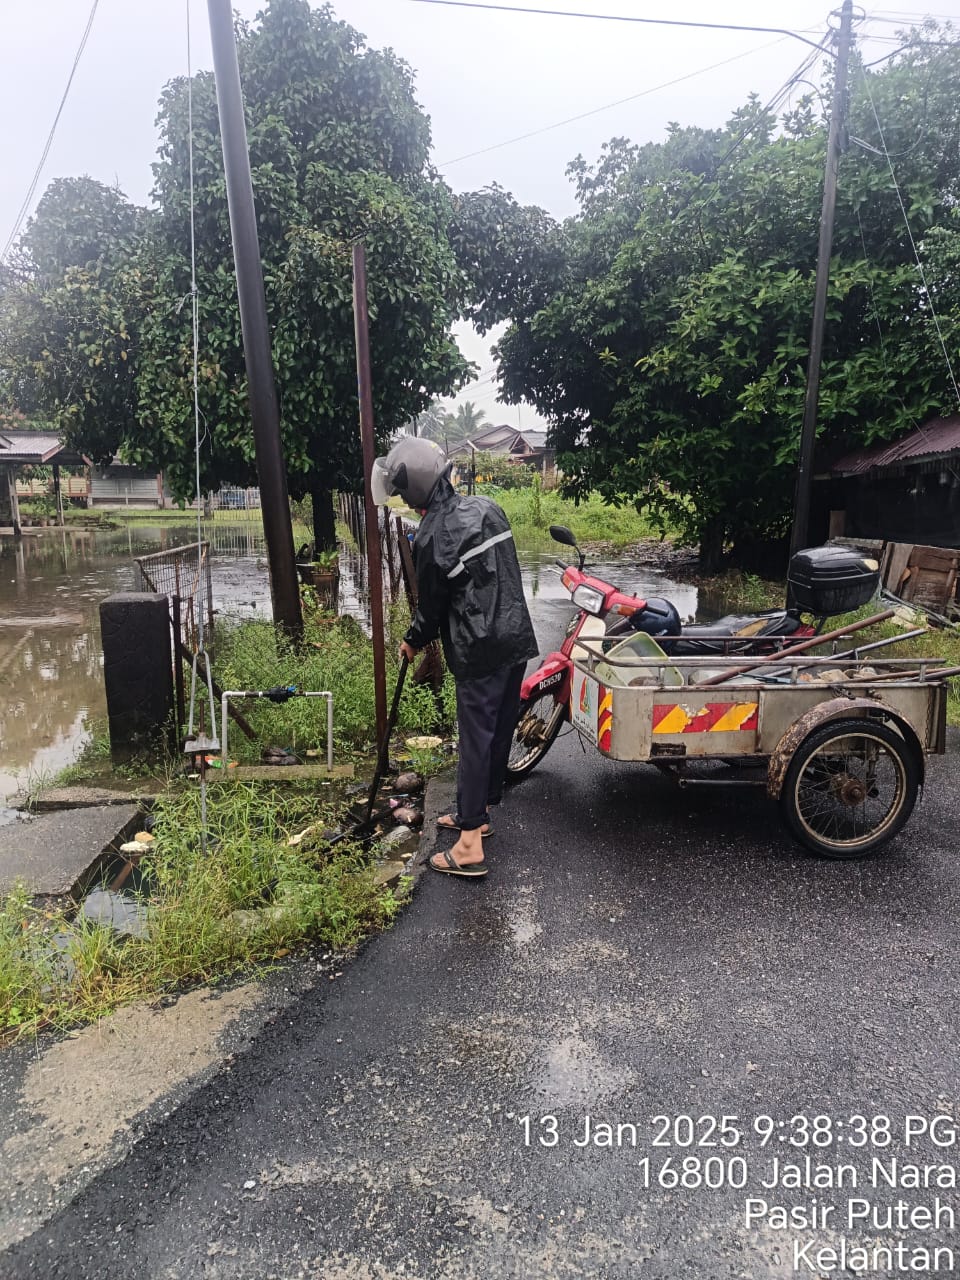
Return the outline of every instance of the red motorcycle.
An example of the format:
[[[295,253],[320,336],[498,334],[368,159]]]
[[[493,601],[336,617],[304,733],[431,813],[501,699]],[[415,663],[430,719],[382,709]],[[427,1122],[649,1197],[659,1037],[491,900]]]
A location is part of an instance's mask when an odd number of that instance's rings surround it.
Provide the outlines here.
[[[584,558],[570,529],[555,525],[549,528],[553,539],[576,550],[579,560],[577,567],[558,561],[563,583],[579,611],[570,621],[561,650],[550,653],[522,685],[519,717],[507,767],[507,779],[518,780],[530,773],[547,753],[569,716],[574,651],[581,636],[605,644],[640,630],[655,638],[665,654],[766,654],[793,640],[815,636],[822,627],[826,617],[819,617],[815,626],[803,621],[798,607],[747,615],[728,615],[714,623],[682,626],[676,607],[665,599],[655,597],[644,599],[623,593],[613,585],[583,572]],[[823,548],[826,560],[835,560],[835,548]],[[803,552],[802,556],[813,557],[815,552]]]

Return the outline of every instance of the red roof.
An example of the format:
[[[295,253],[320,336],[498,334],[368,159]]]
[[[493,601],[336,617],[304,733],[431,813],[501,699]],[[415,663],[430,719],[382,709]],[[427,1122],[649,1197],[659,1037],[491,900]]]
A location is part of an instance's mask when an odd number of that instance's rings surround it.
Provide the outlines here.
[[[936,418],[896,441],[883,443],[851,453],[834,462],[830,469],[832,473],[840,475],[862,474],[872,469],[907,463],[920,459],[935,458],[960,451],[960,415],[954,415],[948,418]]]

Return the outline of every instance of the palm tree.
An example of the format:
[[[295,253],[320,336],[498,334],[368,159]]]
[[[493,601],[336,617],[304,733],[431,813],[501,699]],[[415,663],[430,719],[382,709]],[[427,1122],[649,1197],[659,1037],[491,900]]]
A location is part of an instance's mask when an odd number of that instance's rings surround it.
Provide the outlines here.
[[[457,407],[454,422],[456,429],[456,433],[462,441],[473,436],[488,421],[484,410],[476,408],[472,402],[467,401]]]
[[[436,400],[425,410],[409,421],[405,428],[406,434],[436,441],[442,443],[447,426],[447,420],[449,416]]]

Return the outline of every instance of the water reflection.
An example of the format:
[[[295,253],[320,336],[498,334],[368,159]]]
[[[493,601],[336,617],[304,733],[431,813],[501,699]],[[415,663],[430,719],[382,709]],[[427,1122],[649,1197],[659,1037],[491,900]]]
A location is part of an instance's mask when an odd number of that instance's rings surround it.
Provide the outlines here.
[[[14,792],[27,773],[54,772],[75,759],[84,738],[84,720],[106,716],[98,610],[101,600],[115,592],[139,589],[133,558],[196,541],[196,525],[130,525],[118,530],[52,530],[15,539],[0,536],[0,801]],[[204,535],[213,545],[214,607],[224,611],[270,615],[270,595],[260,523],[205,526]]]

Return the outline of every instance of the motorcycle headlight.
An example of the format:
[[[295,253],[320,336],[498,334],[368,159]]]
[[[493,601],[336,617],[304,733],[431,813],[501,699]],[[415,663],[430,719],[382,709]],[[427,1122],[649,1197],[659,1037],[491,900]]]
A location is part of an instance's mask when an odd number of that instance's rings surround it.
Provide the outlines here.
[[[578,607],[591,614],[597,615],[601,613],[605,595],[600,591],[582,583],[572,592],[572,600]]]

